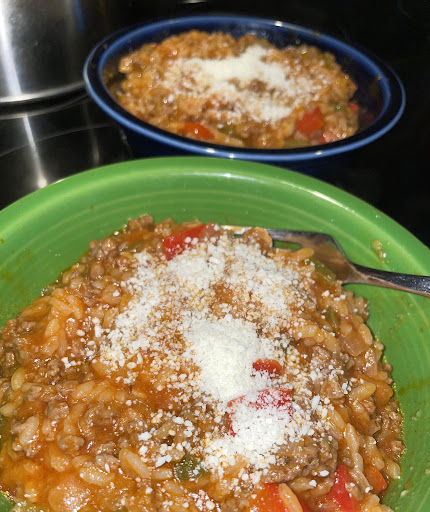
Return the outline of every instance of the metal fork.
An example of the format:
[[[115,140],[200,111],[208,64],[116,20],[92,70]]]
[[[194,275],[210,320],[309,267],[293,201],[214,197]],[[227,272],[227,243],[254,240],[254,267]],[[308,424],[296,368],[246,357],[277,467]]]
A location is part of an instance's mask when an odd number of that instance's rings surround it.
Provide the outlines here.
[[[274,241],[287,242],[296,244],[313,249],[316,258],[333,271],[342,283],[356,283],[373,285],[405,291],[424,296],[430,297],[430,276],[415,275],[385,271],[363,266],[348,260],[339,244],[331,235],[317,232],[261,228],[265,230]],[[241,235],[251,227],[224,225],[221,228],[232,231],[234,235]]]

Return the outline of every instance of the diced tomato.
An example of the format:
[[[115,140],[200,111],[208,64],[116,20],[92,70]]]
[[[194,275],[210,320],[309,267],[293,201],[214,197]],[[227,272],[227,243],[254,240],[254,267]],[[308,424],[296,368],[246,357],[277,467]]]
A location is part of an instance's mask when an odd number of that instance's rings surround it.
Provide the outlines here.
[[[380,471],[376,467],[372,465],[367,465],[369,466],[365,466],[365,470],[364,472],[367,479],[369,483],[372,487],[375,494],[378,494],[387,488],[387,483],[384,477]]]
[[[252,365],[254,370],[260,373],[266,372],[271,376],[282,376],[284,372],[282,365],[276,360],[270,359],[258,359]]]
[[[309,136],[322,129],[324,125],[324,118],[318,106],[312,110],[304,114],[304,115],[301,119],[296,122],[296,130],[297,130],[306,135]]]
[[[291,389],[284,387],[273,387],[258,391],[255,400],[247,400],[247,407],[257,410],[272,408],[287,411],[290,417],[292,416],[291,395]],[[235,413],[235,409],[248,398],[245,396],[241,396],[232,400],[227,404],[230,411],[228,415],[229,434],[233,436],[236,434],[234,427]]]
[[[214,139],[214,134],[210,129],[203,125],[199,123],[193,122],[185,122],[180,132],[181,135],[194,138],[200,140],[205,140],[209,141]]]
[[[359,110],[359,108],[358,104],[354,102],[350,102],[348,105],[349,108],[354,114],[358,114]]]
[[[279,492],[277,484],[271,483],[265,483],[261,488],[257,494],[255,498],[251,503],[250,512],[289,512],[281,498]]]
[[[188,230],[176,233],[163,239],[162,243],[165,251],[166,259],[170,260],[176,255],[182,253],[185,249],[191,245],[194,239],[199,239],[207,225],[203,224],[195,227]]]
[[[357,502],[349,493],[346,488],[346,484],[351,481],[347,468],[343,465],[339,465],[336,470],[334,483],[330,491],[327,496],[327,499],[332,502],[335,502],[342,512],[358,512],[358,507]]]

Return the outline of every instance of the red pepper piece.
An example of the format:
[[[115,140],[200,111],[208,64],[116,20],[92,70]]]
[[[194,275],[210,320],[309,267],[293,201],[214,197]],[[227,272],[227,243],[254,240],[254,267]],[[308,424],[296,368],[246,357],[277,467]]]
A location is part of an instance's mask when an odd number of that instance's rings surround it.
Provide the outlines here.
[[[250,512],[290,512],[289,510],[280,497],[278,484],[272,483],[265,483],[258,491],[255,498],[251,501]],[[303,499],[297,496],[299,502],[302,507],[302,512],[311,512],[309,508],[303,500]]]
[[[380,493],[387,488],[387,482],[382,474],[374,465],[369,465],[365,467],[364,473],[369,483],[372,487],[375,494],[379,494]]]
[[[334,483],[330,491],[327,496],[328,500],[337,504],[341,508],[342,512],[357,512],[357,502],[349,493],[346,488],[345,484],[351,482],[348,470],[345,465],[339,465],[336,470]]]
[[[250,512],[289,512],[281,498],[279,492],[278,485],[274,483],[265,483],[259,491],[254,499],[251,503]]]
[[[200,123],[192,122],[185,122],[180,132],[180,136],[181,135],[194,138],[200,140],[205,140],[209,141],[214,139],[214,135],[212,131],[208,128]]]
[[[284,372],[282,365],[276,360],[270,359],[259,359],[253,363],[253,369],[258,372],[261,373],[267,372],[271,377],[282,376]]]
[[[318,106],[312,110],[304,114],[304,115],[301,119],[296,122],[296,130],[297,130],[306,135],[309,136],[322,129],[324,125],[324,118]]]
[[[181,253],[192,244],[192,241],[197,238],[198,239],[200,238],[204,230],[207,225],[203,224],[195,227],[188,230],[179,232],[169,236],[163,239],[162,243],[165,251],[166,259],[170,260],[176,255]]]
[[[358,114],[359,110],[359,107],[357,103],[353,102],[349,102],[348,106],[352,113],[353,112],[354,114]]]

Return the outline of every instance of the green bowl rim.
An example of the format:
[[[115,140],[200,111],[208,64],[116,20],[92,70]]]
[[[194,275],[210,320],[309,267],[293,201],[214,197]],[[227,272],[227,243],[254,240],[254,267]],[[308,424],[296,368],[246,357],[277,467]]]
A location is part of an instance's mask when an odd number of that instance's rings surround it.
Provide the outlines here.
[[[116,180],[122,173],[145,173],[149,176],[155,173],[160,178],[164,175],[215,175],[228,178],[239,177],[243,179],[252,179],[268,184],[284,185],[307,192],[336,204],[342,209],[370,221],[377,221],[379,229],[389,232],[394,239],[401,240],[404,245],[414,244],[414,255],[424,259],[429,257],[429,248],[414,235],[394,219],[366,201],[352,194],[318,178],[269,164],[234,159],[228,160],[217,157],[195,156],[170,156],[135,159],[94,168],[69,176],[25,196],[0,211],[0,236],[4,237],[17,221],[24,222],[29,215],[34,216],[40,208],[45,208],[45,201],[62,203],[70,191],[71,185],[74,193],[78,195],[80,186],[88,188],[97,187],[98,180],[103,174],[102,187],[110,180]],[[152,164],[156,164],[156,170],[152,169]],[[171,169],[173,165],[178,166],[176,170]],[[198,169],[199,163],[204,170]],[[430,261],[427,266],[430,273]]]

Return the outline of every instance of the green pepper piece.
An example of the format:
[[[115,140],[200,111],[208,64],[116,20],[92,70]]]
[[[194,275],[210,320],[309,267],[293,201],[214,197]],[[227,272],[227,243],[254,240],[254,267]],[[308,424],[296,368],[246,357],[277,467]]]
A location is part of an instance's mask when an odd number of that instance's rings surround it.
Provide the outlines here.
[[[10,501],[5,493],[0,491],[0,511],[2,512],[6,512],[10,511],[13,507],[14,506],[12,502]]]
[[[236,125],[232,123],[228,123],[230,124],[226,124],[219,128],[218,129],[220,132],[224,134],[232,137],[236,137],[237,136],[236,131]]]
[[[330,105],[334,112],[335,111],[341,111],[345,110],[345,106],[341,104],[337,103],[330,103]]]
[[[333,68],[335,66],[336,62],[335,56],[329,53],[324,53],[323,55],[323,59],[326,67],[329,69]]]
[[[339,329],[339,318],[331,306],[327,306],[329,307],[324,311],[324,315],[326,319],[335,333],[338,333]]]
[[[149,54],[152,54],[157,45],[156,43],[145,43],[141,48],[141,50]]]
[[[244,138],[240,135],[238,126],[234,123],[228,123],[217,129],[219,130],[218,131],[224,134],[243,142]]]
[[[271,44],[269,40],[264,38],[258,40],[258,44],[264,48],[270,48]]]
[[[177,479],[182,482],[197,480],[208,473],[198,460],[190,454],[186,454],[180,461],[175,464],[174,469],[174,474]]]
[[[310,263],[314,264],[317,279],[320,283],[328,286],[329,288],[336,280],[336,274],[319,260],[315,258],[311,258]]]

